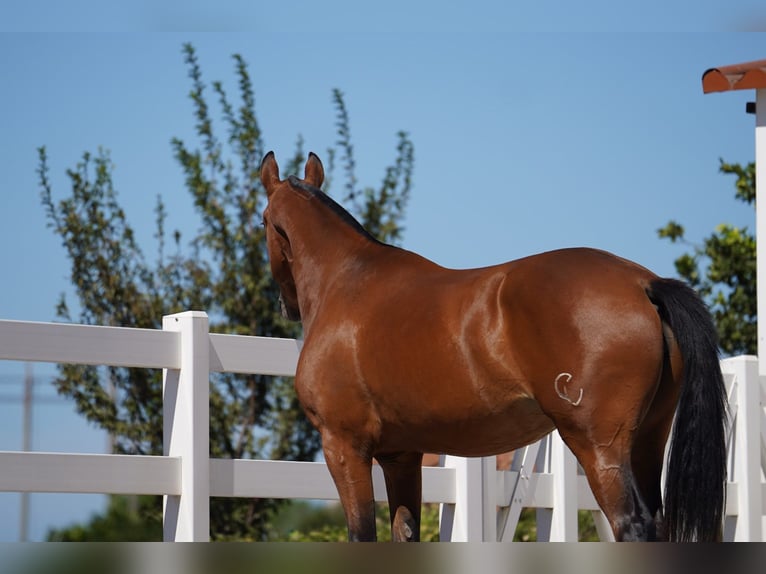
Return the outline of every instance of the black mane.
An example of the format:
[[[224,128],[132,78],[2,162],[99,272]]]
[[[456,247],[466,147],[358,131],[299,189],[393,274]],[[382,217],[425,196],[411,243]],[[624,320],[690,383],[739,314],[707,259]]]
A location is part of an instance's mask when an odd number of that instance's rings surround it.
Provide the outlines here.
[[[320,189],[302,181],[295,176],[289,176],[288,181],[292,187],[309,194],[311,199],[316,199],[325,205],[343,221],[364,237],[374,242],[381,243],[367,231],[349,212]]]

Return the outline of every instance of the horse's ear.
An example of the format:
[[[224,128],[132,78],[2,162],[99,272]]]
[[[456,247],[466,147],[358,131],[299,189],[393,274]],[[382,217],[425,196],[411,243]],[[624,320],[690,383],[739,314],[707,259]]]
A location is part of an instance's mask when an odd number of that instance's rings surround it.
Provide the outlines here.
[[[322,163],[318,156],[312,152],[309,152],[309,156],[305,168],[304,181],[309,184],[317,188],[321,188],[324,178],[324,171]]]
[[[281,181],[279,175],[279,169],[275,157],[274,152],[270,150],[264,157],[261,163],[260,170],[260,178],[266,190],[267,197],[273,193],[275,185]]]

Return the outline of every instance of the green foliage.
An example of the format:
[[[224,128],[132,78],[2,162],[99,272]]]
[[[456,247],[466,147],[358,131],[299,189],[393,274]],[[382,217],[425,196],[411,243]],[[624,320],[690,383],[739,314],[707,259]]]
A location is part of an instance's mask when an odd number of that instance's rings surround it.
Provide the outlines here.
[[[735,197],[739,200],[751,205],[754,203],[756,197],[755,176],[755,164],[751,162],[744,167],[739,164],[731,164],[720,160],[719,170],[723,173],[736,175],[735,189],[736,187]]]
[[[49,225],[60,238],[71,263],[71,281],[76,293],[78,314],[74,317],[63,295],[56,310],[60,319],[92,324],[161,329],[162,315],[193,309],[208,311],[213,332],[279,337],[299,337],[300,325],[286,321],[279,312],[277,287],[271,277],[260,214],[265,206],[265,192],[259,179],[260,161],[266,151],[255,111],[255,93],[246,62],[240,55],[233,55],[239,98],[234,104],[221,82],[211,84],[221,117],[216,122],[195,49],[187,43],[182,50],[190,81],[196,136],[193,144],[174,138],[171,145],[200,221],[199,231],[187,241],[178,230],[167,234],[165,205],[159,197],[155,209],[157,256],[152,261],[145,256],[118,200],[112,177],[114,169],[108,151],[86,152],[79,163],[67,172],[72,192],[61,200],[54,199],[45,147],[39,149],[39,183]],[[252,458],[313,460],[320,447],[319,437],[301,411],[290,379],[226,374],[211,375],[210,402],[210,455],[217,458]],[[150,370],[61,365],[56,383],[59,393],[74,399],[79,413],[111,434],[115,451],[121,453],[162,454],[161,372]],[[413,166],[413,146],[405,133],[399,133],[395,162],[386,171],[380,188],[365,188],[364,194],[351,202],[350,209],[371,232],[384,242],[400,239],[404,209],[410,189]],[[266,539],[269,519],[280,502],[271,500],[211,499],[211,533],[214,539]],[[352,158],[349,120],[343,96],[337,90],[333,95],[342,152]],[[306,158],[300,136],[294,152],[283,173],[298,173]],[[345,168],[346,187],[357,186],[353,163]],[[148,517],[154,517],[156,505],[140,505]],[[331,147],[327,152],[331,165],[337,149]]]
[[[337,111],[338,144],[346,177],[344,202],[351,205],[353,210],[365,224],[366,229],[374,236],[385,242],[396,242],[400,240],[402,231],[401,222],[411,186],[411,179],[414,149],[406,133],[402,131],[398,132],[397,157],[395,163],[387,168],[382,184],[378,188],[368,187],[359,190],[354,172],[356,163],[350,138],[349,119],[342,92],[336,89],[332,92]],[[335,152],[329,155],[334,160]]]
[[[306,506],[302,507],[308,511],[281,531],[277,533],[277,539],[295,542],[346,542],[348,534],[341,506],[335,505],[330,507],[323,507],[311,509]],[[421,520],[421,542],[435,542],[439,540],[439,504],[423,504]],[[376,524],[378,540],[382,542],[391,542],[390,514],[387,504],[378,504],[376,510]]]
[[[711,308],[717,328],[722,350],[728,355],[745,354],[755,354],[757,349],[756,304],[756,249],[755,236],[746,227],[740,228],[721,223],[700,245],[691,245],[692,251],[681,256],[674,262],[679,275],[699,291]],[[729,164],[721,160],[719,169],[722,173],[735,175],[735,198],[752,206],[756,198],[755,179],[755,164],[751,163],[744,167],[738,164]],[[673,242],[686,243],[683,226],[676,222],[672,221],[658,231],[658,235]]]
[[[146,507],[157,507],[157,498],[145,496],[138,497],[118,496],[110,496],[108,507],[105,514],[94,516],[87,525],[74,525],[66,528],[50,530],[47,535],[47,540],[53,542],[149,542],[162,540],[162,526],[159,509]],[[147,509],[152,518],[147,520]]]
[[[281,512],[273,529],[275,541],[342,542],[347,541],[347,531],[341,506],[337,505],[326,507],[312,507],[305,503],[295,503],[291,510]],[[439,504],[424,504],[421,520],[421,541],[426,542],[439,542]],[[536,509],[528,508],[522,510],[514,536],[514,542],[537,542],[537,522]],[[600,541],[591,511],[580,510],[578,514],[579,541]],[[386,504],[378,504],[376,514],[378,541],[391,541],[390,514]],[[288,516],[287,520],[280,520],[283,516]]]

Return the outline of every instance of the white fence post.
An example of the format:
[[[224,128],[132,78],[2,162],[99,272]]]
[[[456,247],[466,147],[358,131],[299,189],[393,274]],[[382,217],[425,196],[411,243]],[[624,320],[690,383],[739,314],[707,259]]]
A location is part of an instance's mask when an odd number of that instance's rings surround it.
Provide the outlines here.
[[[761,423],[762,411],[758,361],[755,356],[743,356],[724,360],[727,370],[734,374],[737,409],[736,414],[734,444],[734,476],[728,479],[737,484],[738,512],[733,541],[762,541],[762,521],[761,452]]]
[[[766,315],[766,202],[756,200],[756,283],[757,291],[756,295],[757,317],[761,319],[757,323],[757,356],[762,359],[766,359],[766,320],[762,320]],[[761,190],[766,189],[766,89],[756,89],[755,162],[755,188]],[[758,367],[761,375],[766,375],[766,360]]]
[[[577,461],[556,430],[550,435],[550,471],[553,475],[553,505],[551,521],[550,541],[567,542],[578,542],[578,482]]]
[[[210,491],[209,468],[209,340],[208,315],[196,310],[163,317],[163,330],[180,332],[180,369],[163,369],[163,455],[173,457],[179,457],[181,462],[181,496],[169,495],[164,497],[163,514],[163,537],[165,541],[209,541],[209,501]]]
[[[442,504],[440,514],[440,539],[446,541],[476,542],[481,541],[496,541],[496,504],[497,494],[496,457],[472,458],[445,456],[443,467],[455,469],[455,504]]]
[[[482,503],[481,511],[482,515],[482,540],[486,542],[498,542],[497,513],[498,487],[497,468],[497,456],[481,457],[482,472],[481,481]]]

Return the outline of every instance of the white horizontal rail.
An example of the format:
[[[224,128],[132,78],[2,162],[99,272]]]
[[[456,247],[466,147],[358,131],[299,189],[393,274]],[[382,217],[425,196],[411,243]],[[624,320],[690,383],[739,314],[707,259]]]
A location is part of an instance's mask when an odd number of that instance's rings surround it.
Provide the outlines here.
[[[11,321],[0,321],[0,360],[5,360],[146,368],[180,368],[179,333],[159,330],[57,323]],[[210,333],[210,371],[281,376],[294,376],[302,341],[293,339],[216,334]]]
[[[260,460],[237,460],[213,459],[210,466],[211,496],[257,498],[285,498],[338,500],[337,490],[325,463]],[[427,503],[455,503],[455,469],[424,467],[423,472],[423,501]],[[373,483],[375,499],[381,502],[386,502],[385,484],[382,469],[378,466],[373,466]]]
[[[0,452],[3,470],[0,474],[0,491],[13,492],[89,493],[181,495],[180,472],[180,459],[175,457],[127,455],[85,454],[23,452]],[[303,462],[259,460],[210,459],[211,496],[228,497],[316,499],[337,500],[338,494],[326,465],[320,462]],[[424,502],[455,503],[454,469],[425,467],[423,471]],[[384,478],[380,467],[374,466],[373,475],[376,501],[386,501]]]
[[[180,367],[179,334],[161,330],[67,324],[11,321],[0,321],[0,360],[24,361],[148,368],[167,368],[176,369]]]
[[[292,339],[231,335],[221,334],[210,334],[210,371],[215,372],[228,372],[244,374],[255,374],[281,376],[294,376],[302,341]]]
[[[337,499],[337,493],[325,463],[258,460],[235,460],[213,459],[210,466],[211,496],[230,497],[324,499]]]
[[[0,474],[0,492],[88,493],[175,495],[182,493],[179,477],[180,462],[178,458],[156,456],[21,452],[0,452],[3,470]],[[338,500],[337,490],[324,463],[259,460],[210,459],[211,496],[224,497],[313,499]],[[450,468],[423,467],[423,502],[455,504],[455,470]],[[523,507],[553,508],[553,474],[535,473],[538,479],[537,488],[524,499]],[[497,506],[508,506],[516,472],[497,470],[498,490]],[[578,476],[578,507],[582,510],[599,510],[584,476]],[[373,471],[375,499],[380,502],[386,502],[384,479],[380,467],[374,466]],[[736,483],[728,483],[726,515],[736,516],[738,512]]]
[[[26,452],[0,452],[1,467],[0,476],[0,491],[24,492],[132,494],[167,494],[176,495],[181,493],[180,470],[180,459],[171,457],[131,455],[77,454]]]

